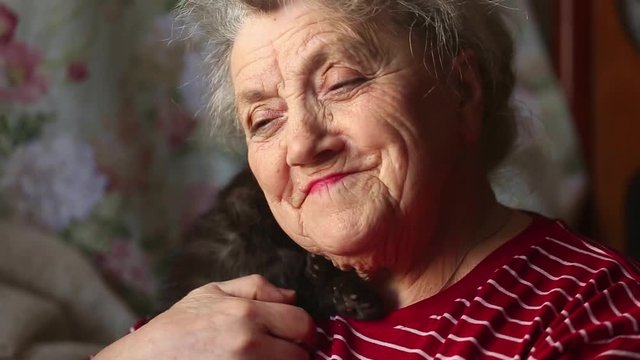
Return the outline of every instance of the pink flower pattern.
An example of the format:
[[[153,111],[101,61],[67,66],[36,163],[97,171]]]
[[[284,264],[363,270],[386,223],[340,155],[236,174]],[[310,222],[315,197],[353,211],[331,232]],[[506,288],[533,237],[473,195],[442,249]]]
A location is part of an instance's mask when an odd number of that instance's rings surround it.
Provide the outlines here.
[[[98,255],[97,262],[98,267],[109,276],[114,278],[119,282],[126,284],[136,290],[148,295],[154,294],[156,287],[154,279],[151,272],[151,265],[147,256],[137,243],[133,241],[121,239],[116,239],[112,242],[110,250],[105,253]]]
[[[39,51],[30,47],[26,43],[16,41],[0,46],[0,102],[17,102],[27,104],[35,102],[47,92],[47,83],[45,78],[39,71],[39,66],[42,61],[42,56]]]
[[[17,14],[4,4],[0,2],[0,46],[10,43],[13,39],[18,21],[18,17]]]
[[[72,82],[76,82],[77,83],[85,81],[89,75],[89,71],[86,63],[79,61],[74,61],[67,66],[67,79]]]
[[[186,112],[181,106],[177,104],[169,97],[161,97],[158,102],[158,114],[157,123],[160,133],[164,135],[165,139],[171,148],[178,148],[186,143],[190,136],[196,128],[196,122],[194,116],[191,114]]]

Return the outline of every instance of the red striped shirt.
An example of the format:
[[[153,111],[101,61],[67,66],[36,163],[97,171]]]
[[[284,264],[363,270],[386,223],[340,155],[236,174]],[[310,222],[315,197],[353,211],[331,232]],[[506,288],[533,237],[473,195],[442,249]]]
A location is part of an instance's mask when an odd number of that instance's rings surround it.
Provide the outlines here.
[[[358,321],[335,316],[318,326],[319,347],[315,359],[597,359],[640,359],[640,273],[634,263],[611,250],[574,234],[558,223],[536,215],[531,225],[523,232],[496,250],[473,269],[469,274],[449,288],[429,298],[391,313],[381,321]]]

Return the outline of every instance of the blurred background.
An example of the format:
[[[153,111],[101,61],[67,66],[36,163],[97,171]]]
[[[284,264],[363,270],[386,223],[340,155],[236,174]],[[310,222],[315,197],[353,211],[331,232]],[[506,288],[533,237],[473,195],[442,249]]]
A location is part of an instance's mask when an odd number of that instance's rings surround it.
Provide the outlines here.
[[[126,332],[134,321],[157,311],[167,256],[196,217],[215,203],[216,193],[244,163],[242,151],[230,152],[207,132],[198,47],[183,39],[170,14],[176,0],[0,0],[0,358],[49,359],[80,359]],[[513,99],[519,115],[519,137],[511,157],[491,177],[500,201],[561,219],[584,234],[640,260],[640,0],[511,0],[503,3],[516,43],[515,70],[519,81]]]

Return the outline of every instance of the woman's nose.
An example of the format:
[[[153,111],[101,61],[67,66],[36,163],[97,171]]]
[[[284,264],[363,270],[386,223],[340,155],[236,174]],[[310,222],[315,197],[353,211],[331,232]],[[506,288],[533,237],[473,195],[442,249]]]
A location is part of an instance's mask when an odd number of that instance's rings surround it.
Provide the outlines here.
[[[292,121],[288,130],[287,145],[287,164],[292,167],[297,166],[317,165],[332,159],[344,149],[345,145],[343,138],[338,134],[333,133],[328,130],[325,123],[320,120],[308,116],[296,121]]]

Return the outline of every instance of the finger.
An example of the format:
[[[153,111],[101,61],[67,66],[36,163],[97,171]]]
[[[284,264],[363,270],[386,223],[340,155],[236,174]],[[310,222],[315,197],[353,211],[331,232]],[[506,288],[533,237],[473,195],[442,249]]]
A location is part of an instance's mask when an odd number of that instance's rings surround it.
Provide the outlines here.
[[[268,353],[261,352],[256,359],[277,360],[285,359],[290,360],[307,360],[310,358],[308,350],[301,346],[279,338],[269,337],[266,341],[265,349],[269,349]]]
[[[227,295],[249,299],[263,301],[292,304],[295,300],[295,292],[292,290],[279,288],[272,284],[265,278],[259,275],[249,275],[243,277],[227,281],[215,283],[214,284]]]
[[[262,302],[256,304],[259,315],[255,318],[260,324],[266,328],[269,333],[276,337],[293,342],[309,349],[314,348],[316,332],[315,324],[311,316],[302,309],[298,307],[286,304]]]

